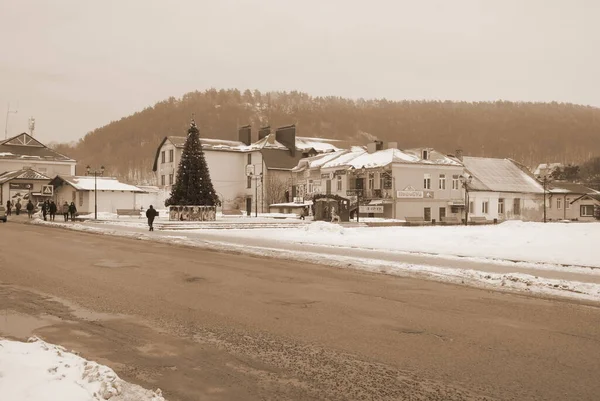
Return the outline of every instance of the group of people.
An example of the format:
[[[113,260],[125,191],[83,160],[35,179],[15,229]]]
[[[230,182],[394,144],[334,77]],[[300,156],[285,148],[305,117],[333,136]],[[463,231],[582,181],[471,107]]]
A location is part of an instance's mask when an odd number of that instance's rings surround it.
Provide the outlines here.
[[[56,215],[59,211],[59,208],[53,200],[46,200],[41,207],[42,216],[45,221],[47,220],[54,221]],[[74,220],[77,210],[74,202],[69,203],[65,201],[63,205],[61,206],[60,211],[63,215],[64,221],[68,221],[70,216],[71,220]],[[6,203],[7,215],[11,215],[13,207],[14,207],[16,215],[20,214],[22,207],[20,200],[13,204],[10,200]],[[25,207],[26,210],[30,219],[32,218],[36,208],[32,201],[30,199]]]

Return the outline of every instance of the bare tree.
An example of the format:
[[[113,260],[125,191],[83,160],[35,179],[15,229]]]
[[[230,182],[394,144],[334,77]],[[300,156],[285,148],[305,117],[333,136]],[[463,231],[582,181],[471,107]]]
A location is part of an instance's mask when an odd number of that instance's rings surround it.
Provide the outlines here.
[[[288,188],[288,184],[287,179],[282,178],[277,176],[273,174],[269,174],[266,181],[264,191],[265,189],[265,196],[267,205],[276,203],[285,202],[285,193]]]

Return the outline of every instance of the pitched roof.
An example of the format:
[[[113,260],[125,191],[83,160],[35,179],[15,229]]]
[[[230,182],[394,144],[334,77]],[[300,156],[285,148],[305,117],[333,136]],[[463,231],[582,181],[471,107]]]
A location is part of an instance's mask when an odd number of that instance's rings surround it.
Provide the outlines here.
[[[95,178],[92,176],[72,176],[58,175],[51,181],[56,187],[60,183],[66,183],[77,190],[86,191],[93,191],[95,188],[95,184],[98,191],[114,191],[137,192],[146,192],[135,186],[123,183],[112,177],[97,177],[95,183]]]
[[[570,202],[572,204],[579,200],[583,198],[588,198],[596,201],[600,203],[600,193],[595,193],[593,194],[585,194],[577,198]]]
[[[0,184],[13,180],[17,179],[36,180],[49,181],[50,178],[41,173],[29,168],[27,169],[22,169],[17,171],[7,172],[0,174]]]
[[[550,192],[555,193],[560,193],[583,194],[589,194],[598,193],[598,192],[581,184],[576,183],[564,182],[552,182],[550,185]]]
[[[543,163],[538,165],[533,174],[536,176],[542,176],[546,175],[550,173],[558,168],[562,168],[565,166],[561,163]]]
[[[443,154],[433,149],[429,148],[413,148],[403,150],[404,153],[411,154],[418,157],[420,160],[419,162],[423,164],[448,165],[461,166],[461,163],[457,160],[453,158]],[[425,149],[428,153],[427,159],[422,159],[423,152]]]
[[[41,143],[26,133],[23,133],[0,142],[0,160],[12,159],[17,160],[28,160],[55,161],[74,162],[76,161],[51,149]]]
[[[532,193],[538,193],[542,194],[544,191],[540,183],[529,173],[515,162],[509,159],[503,159],[476,157],[463,157],[462,161],[465,167],[473,177],[472,181],[469,185],[469,190],[480,191],[509,192]]]
[[[284,152],[279,149],[267,149],[261,149],[261,154],[264,162],[267,168],[271,169],[292,170],[298,163],[302,157],[302,153],[297,153],[293,156],[287,151]]]

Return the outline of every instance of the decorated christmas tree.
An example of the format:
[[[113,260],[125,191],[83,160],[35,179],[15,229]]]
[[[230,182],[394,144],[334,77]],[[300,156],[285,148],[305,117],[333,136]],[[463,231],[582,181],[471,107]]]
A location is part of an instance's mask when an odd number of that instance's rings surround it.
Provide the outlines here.
[[[165,205],[200,206],[216,206],[220,204],[212,183],[208,167],[200,140],[199,131],[194,120],[192,120],[182,154],[176,179],[169,198],[166,200]]]

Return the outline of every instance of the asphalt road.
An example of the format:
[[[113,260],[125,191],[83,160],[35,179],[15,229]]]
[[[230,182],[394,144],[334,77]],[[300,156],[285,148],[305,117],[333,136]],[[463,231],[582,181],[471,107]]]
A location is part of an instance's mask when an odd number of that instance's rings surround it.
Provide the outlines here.
[[[287,261],[216,252],[9,222],[0,226],[0,335],[23,338],[33,333],[49,341],[81,352],[82,356],[109,365],[123,378],[152,389],[160,386],[168,400],[475,400],[483,399],[530,400],[598,400],[600,396],[600,307],[567,301],[535,298],[438,283],[424,280],[386,276]]]

